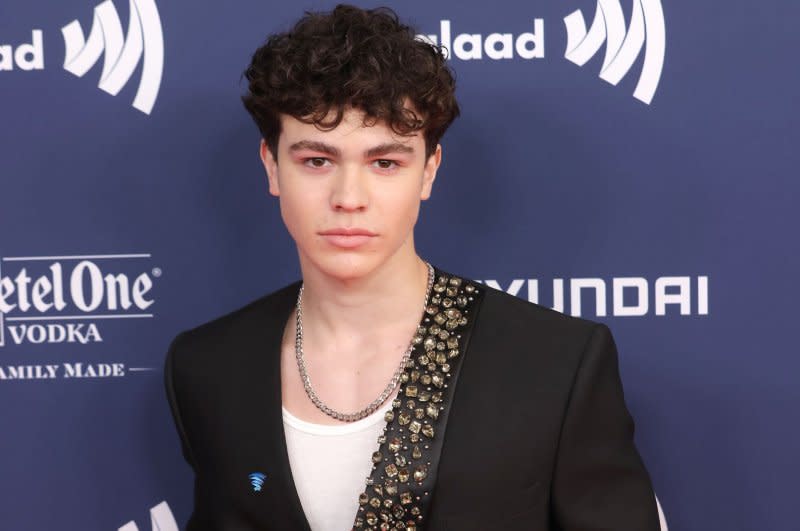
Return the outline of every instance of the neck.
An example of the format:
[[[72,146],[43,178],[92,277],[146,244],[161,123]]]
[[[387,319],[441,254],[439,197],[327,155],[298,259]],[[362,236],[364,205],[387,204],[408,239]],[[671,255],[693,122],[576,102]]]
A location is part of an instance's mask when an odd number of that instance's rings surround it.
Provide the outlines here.
[[[407,328],[414,325],[421,318],[428,281],[428,268],[424,261],[414,253],[404,259],[392,259],[364,276],[344,279],[332,277],[316,268],[307,266],[301,257],[304,289],[302,306],[305,323],[312,323],[309,332],[318,338],[325,338],[327,342],[344,344],[373,337],[398,327]]]

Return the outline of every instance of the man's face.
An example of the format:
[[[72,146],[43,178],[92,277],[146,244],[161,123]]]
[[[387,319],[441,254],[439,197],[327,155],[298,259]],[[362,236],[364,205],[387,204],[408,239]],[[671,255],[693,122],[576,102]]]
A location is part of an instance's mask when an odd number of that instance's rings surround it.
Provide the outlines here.
[[[441,157],[441,149],[437,146],[435,153],[426,160],[424,137],[418,132],[412,136],[399,136],[381,121],[369,126],[363,126],[363,113],[356,109],[347,109],[341,124],[331,131],[323,131],[290,116],[282,115],[277,160],[262,141],[261,154],[268,176],[270,194],[279,197],[282,217],[297,246],[304,272],[310,267],[341,280],[359,278],[389,262],[409,260],[414,256],[413,229],[417,219],[421,200],[428,199]]]

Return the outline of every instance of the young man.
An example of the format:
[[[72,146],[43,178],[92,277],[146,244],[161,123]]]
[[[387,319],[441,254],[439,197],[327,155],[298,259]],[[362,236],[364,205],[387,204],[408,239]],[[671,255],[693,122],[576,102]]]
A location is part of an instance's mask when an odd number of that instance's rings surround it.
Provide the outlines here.
[[[633,424],[624,403],[613,341],[606,326],[568,317],[429,266],[415,251],[413,232],[421,202],[429,197],[443,153],[438,141],[458,113],[453,78],[439,49],[423,42],[390,11],[338,6],[330,13],[306,14],[290,32],[273,36],[254,55],[246,74],[250,87],[243,100],[263,135],[260,150],[271,194],[279,198],[282,217],[297,246],[303,279],[235,312],[179,335],[170,346],[165,372],[167,392],[186,458],[195,473],[195,504],[188,530],[342,530],[346,529],[573,530],[658,531],[656,502],[648,476],[633,443]]]

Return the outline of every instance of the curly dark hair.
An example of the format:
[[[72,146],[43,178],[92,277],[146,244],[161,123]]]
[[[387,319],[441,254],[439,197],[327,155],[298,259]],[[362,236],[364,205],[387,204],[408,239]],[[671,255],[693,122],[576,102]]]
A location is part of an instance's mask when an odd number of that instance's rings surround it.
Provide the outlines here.
[[[273,35],[254,53],[251,63],[244,73],[249,83],[247,92],[241,99],[253,118],[270,150],[277,159],[277,143],[281,131],[280,114],[286,114],[325,130],[333,129],[341,122],[346,107],[351,106],[365,112],[365,126],[384,120],[396,134],[407,135],[422,130],[426,146],[426,159],[433,153],[443,134],[460,112],[454,95],[455,80],[440,47],[417,39],[415,30],[400,22],[396,13],[387,7],[367,10],[347,5],[338,5],[330,12],[306,12],[290,31]],[[409,101],[414,110],[406,106]]]

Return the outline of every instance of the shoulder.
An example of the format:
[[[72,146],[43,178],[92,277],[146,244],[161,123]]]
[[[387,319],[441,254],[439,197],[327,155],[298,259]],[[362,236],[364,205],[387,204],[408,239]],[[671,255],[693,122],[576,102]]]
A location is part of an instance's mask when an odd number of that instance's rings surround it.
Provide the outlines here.
[[[586,342],[598,328],[607,329],[605,325],[586,319],[573,317],[483,284],[479,289],[483,290],[484,296],[479,309],[479,325],[495,327],[507,334],[524,335],[537,341]]]
[[[529,341],[539,343],[555,343],[584,347],[594,334],[610,334],[606,325],[586,319],[570,316],[541,305],[528,301],[465,276],[438,270],[446,275],[459,277],[476,287],[482,293],[480,302],[476,308],[476,329],[483,331],[490,329],[497,340],[514,339],[527,337]]]
[[[297,281],[259,298],[235,310],[192,328],[180,332],[172,341],[168,350],[167,363],[180,364],[184,358],[191,356],[193,362],[201,362],[204,358],[215,357],[223,352],[233,354],[245,344],[252,341],[256,338],[280,330],[281,334],[296,297],[301,282]]]
[[[568,389],[580,368],[587,360],[587,353],[597,352],[598,348],[604,353],[612,353],[613,339],[610,331],[606,325],[589,320],[570,316],[480,283],[475,282],[478,291],[483,293],[480,302],[475,308],[474,326],[470,340],[472,363],[485,368],[503,361],[498,365],[515,367],[515,374],[524,375],[529,380],[549,381],[548,387],[560,382],[559,387]]]

